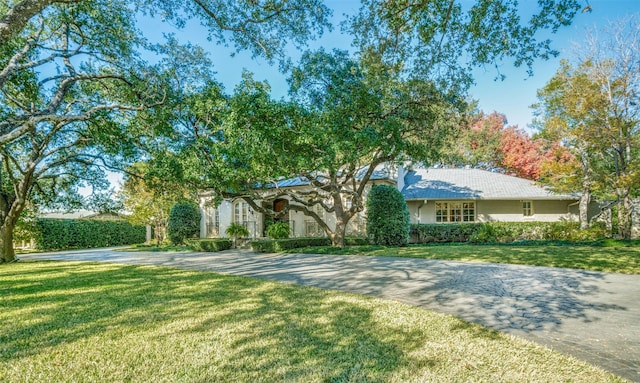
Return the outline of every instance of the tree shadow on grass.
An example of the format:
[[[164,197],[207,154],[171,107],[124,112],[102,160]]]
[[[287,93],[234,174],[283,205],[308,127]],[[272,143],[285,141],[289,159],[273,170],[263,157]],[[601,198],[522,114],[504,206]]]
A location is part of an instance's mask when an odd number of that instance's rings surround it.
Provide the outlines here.
[[[265,373],[275,374],[271,380],[305,380],[309,376],[327,381],[388,381],[387,376],[408,363],[404,354],[405,350],[420,347],[420,341],[409,332],[397,331],[387,328],[373,317],[373,307],[365,302],[322,290],[261,281],[251,278],[224,276],[211,273],[199,273],[175,269],[102,264],[48,263],[12,265],[15,274],[3,269],[0,275],[0,311],[5,323],[12,322],[0,332],[0,361],[8,362],[52,352],[56,347],[117,330],[114,334],[136,332],[150,332],[180,324],[171,333],[176,339],[194,337],[218,343],[216,336],[222,327],[234,332],[232,343],[224,351],[225,357],[218,360],[204,359],[193,363],[209,364],[216,363],[221,375],[209,375],[204,381],[235,374],[250,379],[263,380]],[[167,336],[166,331],[157,331],[157,341]],[[423,364],[435,364],[440,362],[423,360]]]

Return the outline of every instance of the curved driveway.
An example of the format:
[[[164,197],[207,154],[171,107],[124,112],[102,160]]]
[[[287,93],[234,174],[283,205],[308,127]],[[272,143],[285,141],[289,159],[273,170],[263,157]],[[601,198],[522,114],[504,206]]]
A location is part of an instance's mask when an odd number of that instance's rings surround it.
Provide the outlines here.
[[[640,276],[551,268],[481,263],[470,263],[400,258],[291,254],[259,254],[242,250],[217,253],[175,253],[119,252],[115,248],[57,253],[45,253],[20,256],[24,259],[45,259],[99,261],[166,266],[188,269],[205,270],[228,274],[241,275],[337,290],[396,300],[448,314],[492,328],[526,338],[589,362],[633,381],[640,382]]]

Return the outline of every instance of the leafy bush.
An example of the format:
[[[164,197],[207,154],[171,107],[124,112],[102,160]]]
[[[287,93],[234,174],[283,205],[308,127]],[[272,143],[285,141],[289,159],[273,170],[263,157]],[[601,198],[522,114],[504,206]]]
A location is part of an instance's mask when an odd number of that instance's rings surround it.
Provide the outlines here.
[[[366,204],[367,210],[367,235],[372,239],[373,243],[379,245],[406,246],[409,240],[410,224],[410,216],[406,202],[402,195],[395,187],[384,185],[379,185],[372,188],[368,195]]]
[[[185,239],[185,243],[192,249],[195,251],[206,252],[215,252],[220,251],[227,250],[232,248],[232,241],[228,239],[222,238],[204,238],[202,239]]]
[[[37,219],[33,226],[31,234],[35,241],[36,248],[40,250],[60,250],[80,248],[88,248],[105,247],[127,245],[145,242],[146,236],[145,226],[140,225],[133,225],[125,221],[98,220],[82,219],[73,220],[63,219]]]
[[[410,230],[411,242],[416,243],[437,243],[460,242],[469,242],[472,235],[476,233],[478,229],[478,224],[468,223],[463,224],[415,224],[411,225]]]
[[[369,245],[370,243],[369,239],[365,237],[346,237],[344,243],[345,241],[345,246],[362,246]]]
[[[597,224],[586,230],[580,230],[578,222],[498,222],[476,223],[446,224],[411,224],[411,243],[441,243],[460,242],[483,243],[505,243],[517,241],[570,241],[577,242],[594,241],[606,237],[606,227],[602,224]]]
[[[288,223],[284,222],[278,222],[272,224],[268,226],[266,233],[269,238],[274,239],[284,239],[289,238],[290,234],[290,228]]]
[[[257,252],[278,252],[298,248],[310,246],[331,246],[331,240],[326,237],[305,237],[303,238],[297,238],[274,240],[264,240],[252,241],[250,244],[253,250]]]
[[[235,239],[249,236],[249,232],[247,228],[241,224],[237,223],[232,223],[232,224],[228,226],[225,232],[228,236],[233,238]]]
[[[185,239],[196,237],[199,233],[201,216],[198,207],[191,203],[178,203],[173,206],[170,212],[168,222],[168,235],[171,242],[177,245],[183,244]]]

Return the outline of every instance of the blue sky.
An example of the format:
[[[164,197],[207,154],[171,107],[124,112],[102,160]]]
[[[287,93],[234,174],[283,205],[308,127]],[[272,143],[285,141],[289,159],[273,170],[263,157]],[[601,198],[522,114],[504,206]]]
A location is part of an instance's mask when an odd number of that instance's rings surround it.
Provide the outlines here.
[[[495,67],[479,68],[474,72],[477,85],[470,90],[472,98],[478,100],[480,108],[487,113],[497,111],[506,115],[510,125],[516,125],[525,129],[532,120],[532,110],[528,107],[536,101],[536,91],[543,86],[554,74],[561,58],[570,58],[573,44],[581,44],[586,30],[602,26],[632,13],[640,14],[640,0],[582,0],[585,5],[591,4],[593,11],[589,13],[578,13],[571,26],[561,29],[557,34],[548,36],[553,40],[553,47],[560,52],[560,57],[547,61],[537,61],[533,68],[534,74],[531,78],[526,74],[526,68],[515,68],[508,62],[503,64],[498,70],[507,76],[505,81],[494,81],[497,73]],[[251,59],[250,55],[242,52],[231,57],[232,50],[215,44],[206,40],[206,31],[197,24],[192,23],[182,30],[169,30],[170,26],[155,20],[142,20],[140,26],[150,39],[159,38],[161,32],[175,32],[178,39],[182,42],[192,42],[204,47],[213,61],[218,81],[223,83],[229,93],[241,79],[242,70],[246,69],[254,73],[256,79],[269,81],[273,97],[278,98],[286,96],[287,92],[286,75],[279,72],[276,65],[272,66],[260,59]],[[352,14],[356,13],[359,7],[359,0],[327,0],[326,4],[334,11],[333,23],[335,28],[331,33],[327,33],[319,40],[310,43],[309,48],[323,47],[327,49],[337,48],[346,49],[350,48],[350,37],[340,33],[339,22],[345,13]],[[297,57],[299,52],[291,52],[291,57]],[[523,4],[534,0],[522,0]]]

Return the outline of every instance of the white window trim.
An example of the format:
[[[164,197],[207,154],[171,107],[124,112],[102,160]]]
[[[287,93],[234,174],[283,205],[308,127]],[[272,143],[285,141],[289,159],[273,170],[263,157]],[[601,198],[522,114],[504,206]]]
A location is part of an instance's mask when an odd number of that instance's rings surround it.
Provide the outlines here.
[[[434,201],[435,222],[444,224],[451,223],[470,223],[477,222],[477,205],[476,201],[472,200],[463,200],[457,201],[444,200],[440,201]],[[446,204],[447,221],[438,221],[438,217],[437,213],[439,209],[437,208],[438,204]],[[452,205],[454,205],[454,209],[460,210],[460,221],[451,221],[451,215]],[[464,215],[464,204],[473,204],[473,215]],[[464,220],[465,216],[466,216],[472,219],[466,221]],[[470,208],[465,210],[471,210]]]

